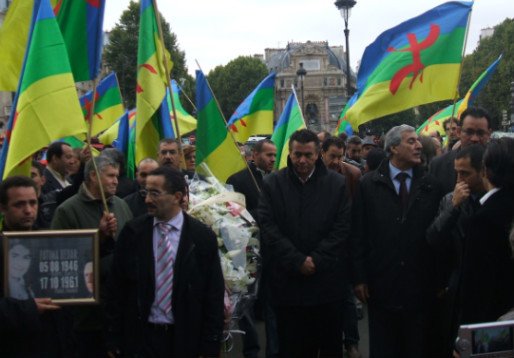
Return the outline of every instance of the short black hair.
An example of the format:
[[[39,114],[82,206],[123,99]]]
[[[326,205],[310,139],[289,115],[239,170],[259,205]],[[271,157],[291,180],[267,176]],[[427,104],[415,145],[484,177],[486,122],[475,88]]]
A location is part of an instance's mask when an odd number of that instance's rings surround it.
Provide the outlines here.
[[[455,159],[469,158],[471,166],[478,172],[480,172],[482,168],[483,164],[483,158],[485,150],[484,146],[480,144],[474,144],[461,148],[457,153]]]
[[[381,148],[377,147],[373,147],[368,153],[368,155],[366,159],[366,163],[368,167],[369,171],[375,170],[379,167],[381,163],[386,157],[386,152]]]
[[[460,126],[464,126],[464,119],[468,116],[470,116],[476,118],[482,118],[482,117],[486,118],[488,125],[489,130],[491,127],[491,118],[488,112],[484,109],[480,107],[469,107],[461,113],[460,120]]]
[[[302,144],[306,144],[312,142],[314,142],[316,150],[319,151],[320,147],[320,141],[315,132],[312,131],[307,129],[302,129],[295,131],[291,136],[289,142],[289,150],[293,149],[292,148],[293,141],[295,141]]]
[[[491,184],[498,188],[505,188],[514,189],[514,138],[503,137],[498,139],[494,139],[490,142],[489,142],[485,151],[483,160],[485,172],[488,179]]]
[[[38,161],[37,160],[33,160],[31,164],[32,167],[36,168],[40,176],[43,176],[44,174],[43,175],[45,167],[45,166]]]
[[[335,146],[338,148],[343,148],[343,150],[346,150],[346,146],[345,141],[338,137],[333,137],[331,136],[324,140],[324,142],[322,144],[322,148],[323,152],[326,152],[331,146]]]
[[[460,124],[458,119],[454,117],[452,117],[445,119],[443,122],[443,129],[447,130],[446,129],[446,125],[449,123],[455,122],[459,127]]]
[[[173,194],[177,192],[181,192],[182,194],[186,195],[188,191],[186,181],[182,172],[174,168],[169,167],[165,166],[161,166],[147,174],[150,176],[163,176],[165,180],[164,188],[169,194]]]
[[[51,143],[47,150],[47,162],[50,163],[55,156],[59,158],[63,155],[63,151],[62,147],[63,145],[72,147],[67,143],[62,141],[59,141]]]
[[[30,187],[34,188],[36,195],[38,190],[36,185],[34,181],[30,178],[25,176],[13,176],[6,179],[0,183],[0,204],[6,206],[8,203],[8,191],[10,188],[23,187]]]
[[[275,144],[270,139],[266,138],[261,140],[260,140],[253,146],[252,151],[256,153],[261,153],[263,149],[264,144],[269,144],[275,146]]]

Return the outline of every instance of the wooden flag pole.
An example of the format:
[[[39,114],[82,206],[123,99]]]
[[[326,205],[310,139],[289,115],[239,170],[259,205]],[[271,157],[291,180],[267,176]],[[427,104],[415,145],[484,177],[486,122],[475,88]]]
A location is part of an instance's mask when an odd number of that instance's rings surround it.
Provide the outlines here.
[[[87,146],[89,151],[91,155],[91,160],[93,161],[93,165],[95,173],[98,179],[99,185],[99,189],[102,203],[104,208],[104,212],[109,213],[109,209],[107,203],[103,186],[101,182],[101,177],[96,163],[93,157],[93,153],[91,141],[92,133],[92,128],[95,108],[97,88],[98,80],[97,76],[93,81],[93,86],[91,108],[88,117],[88,128],[86,140]]]
[[[207,84],[219,111],[225,124],[225,126],[232,140],[232,142],[240,154],[240,150],[234,137],[233,133],[229,130],[227,126],[228,126],[226,119],[222,111],[218,101],[214,94],[210,85],[207,79],[206,77],[206,82]],[[241,156],[245,164],[246,168],[249,172],[253,182],[257,189],[260,194],[261,190],[261,189],[258,184],[256,179],[247,162],[245,158],[244,158],[242,154]],[[199,63],[195,58],[195,61],[199,69],[203,72]]]
[[[160,18],[160,13],[159,13],[156,0],[152,0],[155,12],[156,20],[158,26],[159,36],[163,48],[162,55],[162,59],[165,70],[166,80],[166,84],[169,91],[171,101],[171,105],[173,114],[173,121],[175,125],[175,132],[178,145],[179,152],[181,156],[181,167],[185,170],[185,156],[182,149],[182,140],[179,127],[177,114],[173,96],[173,92],[170,79],[171,77],[170,69],[168,67],[168,62],[166,58],[165,51],[166,50]]]

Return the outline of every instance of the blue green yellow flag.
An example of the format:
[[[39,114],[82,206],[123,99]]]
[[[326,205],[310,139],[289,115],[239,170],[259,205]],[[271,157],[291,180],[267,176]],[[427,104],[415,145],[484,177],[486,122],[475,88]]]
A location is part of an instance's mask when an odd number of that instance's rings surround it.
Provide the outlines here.
[[[276,125],[271,139],[275,144],[277,148],[277,156],[275,164],[276,168],[280,169],[286,167],[289,150],[289,140],[291,136],[295,131],[306,128],[305,122],[302,115],[295,92],[293,87],[293,90],[287,101],[282,113]]]
[[[227,129],[222,115],[218,108],[213,95],[208,85],[207,80],[202,71],[196,70],[196,103],[198,119],[198,125],[196,135],[196,165],[198,168],[203,163],[207,164],[211,171],[217,179],[224,183],[229,176],[245,168],[246,165],[235,143]]]
[[[372,44],[367,47],[363,55],[357,78],[357,92],[358,98],[346,114],[354,130],[366,122],[422,104],[456,98],[465,37],[473,2],[454,2],[445,3],[382,33]]]

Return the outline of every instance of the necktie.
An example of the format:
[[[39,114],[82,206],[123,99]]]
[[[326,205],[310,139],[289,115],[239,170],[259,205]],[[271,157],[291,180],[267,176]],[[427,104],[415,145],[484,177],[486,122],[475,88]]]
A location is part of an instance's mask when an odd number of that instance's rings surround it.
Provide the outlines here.
[[[406,180],[409,176],[407,173],[401,172],[396,175],[396,179],[400,182],[399,193],[400,199],[402,206],[403,212],[407,209],[409,194],[407,187]]]
[[[159,223],[158,227],[160,234],[160,239],[157,248],[156,273],[156,297],[157,306],[163,310],[167,315],[171,309],[171,298],[173,279],[173,267],[172,248],[169,234],[174,228],[166,223]]]

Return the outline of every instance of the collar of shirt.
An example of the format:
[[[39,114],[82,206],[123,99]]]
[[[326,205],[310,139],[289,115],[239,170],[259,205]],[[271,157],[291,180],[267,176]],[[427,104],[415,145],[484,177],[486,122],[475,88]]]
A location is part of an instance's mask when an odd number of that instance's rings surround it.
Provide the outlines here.
[[[301,183],[304,184],[311,178],[314,173],[316,169],[316,167],[314,167],[314,168],[311,172],[307,177],[305,180],[300,177],[296,172],[295,170],[294,172],[295,174],[298,178]]]
[[[395,187],[397,193],[399,193],[400,183],[400,182],[396,177],[399,173],[403,172],[409,175],[406,181],[407,188],[410,192],[411,179],[412,181],[413,174],[413,170],[414,169],[410,168],[407,170],[401,170],[396,167],[389,161],[389,172],[390,178]]]
[[[63,188],[70,185],[72,184],[66,180],[66,178],[61,175],[61,174],[54,170],[48,165],[47,168],[48,170],[56,180],[60,183]]]
[[[483,206],[488,199],[494,194],[499,191],[500,191],[501,188],[493,188],[484,195],[483,195],[481,199],[479,200],[481,205]]]
[[[179,213],[168,221],[167,220],[167,224],[173,227],[178,231],[179,231],[179,235],[181,233],[184,220],[184,216],[182,210]],[[158,224],[162,222],[156,218],[155,217],[153,223],[155,228]]]
[[[263,179],[268,173],[265,171],[256,166],[255,169],[256,167],[257,172],[258,172],[262,175]]]

